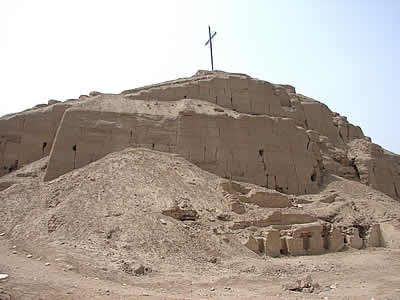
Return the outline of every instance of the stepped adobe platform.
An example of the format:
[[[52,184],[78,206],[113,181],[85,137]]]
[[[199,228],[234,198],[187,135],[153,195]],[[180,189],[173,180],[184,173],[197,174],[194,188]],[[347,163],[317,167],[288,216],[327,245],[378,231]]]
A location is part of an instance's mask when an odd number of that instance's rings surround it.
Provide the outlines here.
[[[327,106],[315,100],[296,93],[293,87],[286,85],[278,85],[252,78],[246,75],[221,72],[198,71],[194,76],[127,91],[117,95],[94,92],[90,95],[62,102],[50,101],[48,105],[40,105],[22,113],[6,116],[0,119],[1,165],[0,174],[2,175],[50,154],[50,160],[45,180],[51,180],[65,173],[94,161],[109,153],[129,147],[142,147],[180,154],[202,168],[225,178],[253,183],[287,193],[304,194],[317,192],[322,179],[321,174],[326,172],[361,182],[386,193],[392,197],[399,198],[400,184],[400,160],[398,156],[383,149],[364,136],[360,128],[349,123],[347,119],[329,110]]]

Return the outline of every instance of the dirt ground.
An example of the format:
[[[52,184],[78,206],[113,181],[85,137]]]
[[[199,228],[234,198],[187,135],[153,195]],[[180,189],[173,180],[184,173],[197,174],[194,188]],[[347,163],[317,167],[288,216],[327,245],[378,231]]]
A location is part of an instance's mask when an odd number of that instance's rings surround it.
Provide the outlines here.
[[[233,260],[216,262],[201,269],[194,267],[168,273],[168,268],[140,277],[126,275],[115,280],[107,280],[66,269],[64,265],[56,261],[39,260],[39,256],[28,258],[24,249],[15,248],[5,238],[0,239],[0,272],[8,274],[9,278],[0,282],[0,299],[7,299],[7,295],[12,295],[12,299],[155,299],[313,299],[400,299],[400,250],[380,248],[372,248],[361,250],[352,250],[315,256],[288,257],[282,258],[252,258],[245,261]],[[311,274],[314,282],[318,282],[321,287],[312,294],[285,290],[284,285]]]

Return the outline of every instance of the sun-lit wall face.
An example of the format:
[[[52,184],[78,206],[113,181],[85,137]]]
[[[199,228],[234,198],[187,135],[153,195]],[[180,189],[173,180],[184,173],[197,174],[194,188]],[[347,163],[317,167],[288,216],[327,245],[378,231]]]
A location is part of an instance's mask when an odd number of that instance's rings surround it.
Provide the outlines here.
[[[244,73],[273,82],[291,84],[301,93],[324,102],[333,110],[348,116],[349,121],[362,127],[366,135],[371,136],[373,141],[395,152],[400,153],[397,116],[400,106],[397,96],[399,57],[399,42],[395,36],[400,28],[397,18],[400,12],[400,4],[396,2],[373,2],[278,1],[112,1],[44,0],[32,1],[0,1],[0,80],[1,84],[0,115],[23,110],[51,99],[66,100],[94,90],[114,93],[144,85],[192,75],[199,69],[211,69],[209,48],[203,45],[208,37],[208,24],[218,33],[213,40],[214,69]]]

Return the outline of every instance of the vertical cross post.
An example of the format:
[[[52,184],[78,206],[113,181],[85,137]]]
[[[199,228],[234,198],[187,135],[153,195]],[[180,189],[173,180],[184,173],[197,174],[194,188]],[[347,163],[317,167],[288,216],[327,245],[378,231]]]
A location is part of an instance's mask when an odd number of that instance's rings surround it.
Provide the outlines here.
[[[213,64],[213,60],[212,43],[212,39],[216,34],[216,33],[215,31],[212,35],[211,30],[210,25],[208,26],[209,30],[209,38],[207,42],[205,44],[206,47],[209,43],[210,45],[210,50],[211,58],[211,62],[212,72],[214,69]]]
[[[213,63],[213,56],[212,47],[212,43],[211,30],[210,25],[208,26],[209,30],[209,39],[210,45],[211,61],[212,71],[214,70]]]

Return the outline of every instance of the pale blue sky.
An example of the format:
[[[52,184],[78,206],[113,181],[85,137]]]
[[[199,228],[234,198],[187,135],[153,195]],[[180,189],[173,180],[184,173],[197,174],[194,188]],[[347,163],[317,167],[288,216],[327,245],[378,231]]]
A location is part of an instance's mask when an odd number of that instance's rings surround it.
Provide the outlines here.
[[[270,82],[292,84],[298,92],[321,101],[357,125],[375,142],[393,152],[400,153],[399,115],[400,107],[398,100],[400,57],[400,38],[400,1],[232,1],[199,1],[45,0],[0,0],[0,68],[1,98],[0,115],[25,109],[51,99],[66,100],[94,90],[117,93],[130,88],[192,75],[199,69],[210,69],[209,50],[204,45],[208,35],[208,23],[217,33],[214,43],[215,69],[244,73]]]

